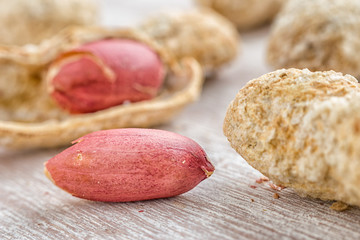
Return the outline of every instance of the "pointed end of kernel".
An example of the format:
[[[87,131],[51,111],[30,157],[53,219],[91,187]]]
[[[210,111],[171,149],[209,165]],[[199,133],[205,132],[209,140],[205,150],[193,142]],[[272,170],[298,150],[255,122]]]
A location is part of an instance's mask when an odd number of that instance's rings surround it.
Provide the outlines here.
[[[51,175],[46,166],[47,162],[45,163],[44,164],[44,173],[48,179],[50,179],[55,185],[55,182]]]
[[[207,170],[205,166],[202,166],[201,168],[204,172],[206,176],[206,178],[208,178],[212,175],[214,171],[211,171]]]
[[[79,143],[83,141],[83,140],[82,136],[81,138],[75,140],[70,143],[73,144]]]

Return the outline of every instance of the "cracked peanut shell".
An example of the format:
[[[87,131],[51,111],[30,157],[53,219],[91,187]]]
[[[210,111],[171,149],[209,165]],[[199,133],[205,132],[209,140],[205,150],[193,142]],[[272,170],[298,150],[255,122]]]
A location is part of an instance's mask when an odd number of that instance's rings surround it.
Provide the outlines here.
[[[144,20],[139,28],[151,36],[161,45],[169,49],[177,58],[190,57],[197,59],[207,72],[212,72],[223,65],[233,60],[237,55],[240,40],[237,30],[227,19],[212,11],[203,9],[204,10],[193,10],[185,12],[175,12],[161,13]]]
[[[360,31],[360,1],[356,0],[315,0],[309,1],[295,0],[291,0],[282,9],[272,27],[268,44],[267,55],[268,62],[276,69],[293,67],[298,68],[307,68],[313,71],[323,71],[332,70],[352,75],[356,77],[360,77],[360,57],[358,53],[360,50],[360,43],[359,39]]]
[[[51,147],[69,144],[71,140],[97,130],[116,128],[135,127],[148,127],[168,122],[184,107],[198,98],[201,91],[203,80],[201,68],[197,61],[191,58],[185,58],[175,61],[170,52],[157,44],[150,38],[137,30],[129,29],[108,30],[101,28],[89,27],[87,28],[74,28],[68,29],[50,39],[43,42],[39,45],[22,47],[8,46],[0,46],[0,145],[9,148],[26,148]],[[135,40],[146,44],[158,54],[164,64],[167,74],[165,81],[161,90],[155,98],[139,102],[119,105],[103,110],[87,114],[72,115],[59,108],[50,97],[45,79],[49,65],[61,54],[86,43],[106,38],[123,38]]]
[[[228,108],[224,122],[223,129],[232,147],[252,166],[270,178],[274,183],[295,189],[300,195],[329,200],[336,200],[355,205],[360,206],[360,92],[360,86],[354,77],[333,71],[321,72],[310,72],[309,70],[283,69],[262,76],[247,83],[239,92]]]

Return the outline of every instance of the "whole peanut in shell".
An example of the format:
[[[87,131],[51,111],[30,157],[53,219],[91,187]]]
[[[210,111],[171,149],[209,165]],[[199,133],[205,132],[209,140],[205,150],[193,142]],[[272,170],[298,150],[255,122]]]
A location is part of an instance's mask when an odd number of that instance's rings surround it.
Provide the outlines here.
[[[297,68],[308,68],[313,71],[323,71],[332,70],[352,75],[356,77],[360,77],[360,56],[358,53],[360,50],[360,42],[357,36],[360,36],[360,1],[356,0],[314,0],[310,1],[296,0],[292,0],[287,2],[281,10],[272,26],[270,31],[267,49],[267,62],[275,69],[294,67]]]
[[[123,39],[106,39],[93,42],[91,42],[63,54],[58,59],[53,62],[48,71],[47,80],[51,95],[60,107],[72,113],[86,113],[93,112],[104,109],[127,102],[134,102],[151,99],[157,95],[159,90],[162,85],[164,77],[164,68],[160,59],[154,51],[144,44],[133,40]]]
[[[193,188],[213,173],[214,167],[208,160],[205,152],[197,143],[186,137],[168,131],[149,129],[140,129],[130,128],[98,131],[84,136],[75,141],[75,144],[49,160],[45,165],[45,173],[57,186],[77,197],[97,201],[118,202],[135,201],[171,197],[187,192]]]
[[[306,69],[282,69],[264,75],[250,81],[240,90],[235,98],[229,105],[223,125],[224,132],[233,148],[252,166],[278,185],[292,188],[302,196],[309,196],[326,200],[335,200],[360,207],[360,85],[354,77],[333,71],[322,71],[312,72]]]

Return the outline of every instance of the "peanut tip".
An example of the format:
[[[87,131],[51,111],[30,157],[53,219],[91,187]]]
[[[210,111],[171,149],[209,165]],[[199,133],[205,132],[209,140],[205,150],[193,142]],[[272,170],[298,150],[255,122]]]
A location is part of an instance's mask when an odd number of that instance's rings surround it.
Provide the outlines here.
[[[206,176],[206,178],[208,178],[212,175],[214,171],[208,171],[205,166],[202,166],[201,168],[204,172]]]
[[[47,162],[45,163],[44,164],[44,173],[48,179],[50,179],[55,185],[55,182],[50,173],[47,169],[46,166]]]
[[[71,142],[71,144],[74,144],[79,143],[83,141],[83,138],[78,138],[80,139],[77,139]]]

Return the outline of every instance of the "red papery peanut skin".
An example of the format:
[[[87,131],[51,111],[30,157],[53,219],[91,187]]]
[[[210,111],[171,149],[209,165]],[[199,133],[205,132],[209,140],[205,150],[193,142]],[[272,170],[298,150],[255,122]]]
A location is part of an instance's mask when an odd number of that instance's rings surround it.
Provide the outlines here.
[[[75,141],[75,144],[49,160],[45,164],[45,173],[57,186],[77,197],[95,201],[118,202],[136,201],[172,197],[189,191],[213,173],[214,167],[207,158],[205,151],[194,141],[178,134],[162,130],[129,128],[98,131],[84,136]]]
[[[123,39],[105,39],[85,44],[71,51],[64,53],[50,65],[47,78],[51,96],[60,107],[72,113],[89,113],[104,109],[121,104],[125,102],[135,102],[154,98],[158,93],[163,83],[165,74],[164,67],[161,60],[157,54],[145,44],[133,40]]]

